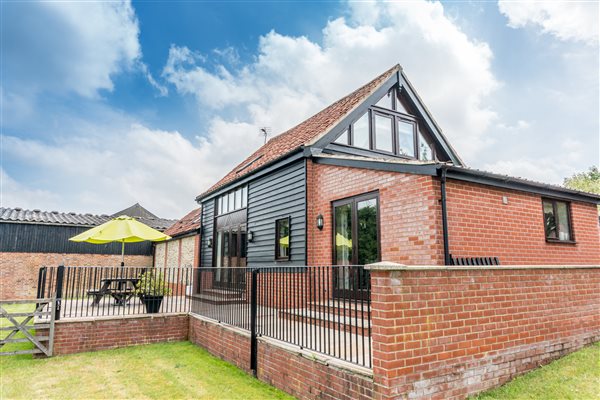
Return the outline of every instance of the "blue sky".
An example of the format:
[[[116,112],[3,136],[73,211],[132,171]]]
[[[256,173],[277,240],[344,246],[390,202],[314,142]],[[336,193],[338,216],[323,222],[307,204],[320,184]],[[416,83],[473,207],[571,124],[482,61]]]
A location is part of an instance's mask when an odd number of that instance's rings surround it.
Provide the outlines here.
[[[600,162],[598,2],[345,2],[159,2],[35,3],[1,2],[2,66],[0,93],[2,120],[1,201],[3,206],[109,214],[137,202],[163,217],[180,217],[195,206],[194,198],[261,144],[258,127],[269,126],[275,136],[399,62],[451,142],[470,167],[553,183]]]

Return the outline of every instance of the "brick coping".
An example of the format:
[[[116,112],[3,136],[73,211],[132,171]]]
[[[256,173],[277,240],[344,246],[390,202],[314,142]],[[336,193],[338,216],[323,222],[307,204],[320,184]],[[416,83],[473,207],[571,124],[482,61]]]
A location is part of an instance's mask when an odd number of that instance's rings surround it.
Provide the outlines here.
[[[288,352],[296,354],[311,361],[352,373],[371,379],[373,379],[373,373],[372,369],[364,367],[320,353],[272,338],[262,336],[257,338],[258,341],[280,348]],[[189,313],[190,318],[194,318],[206,322],[217,325],[223,328],[232,331],[245,337],[250,338],[250,333],[241,329],[227,324],[221,323],[216,320],[193,313]]]
[[[517,265],[483,266],[439,266],[441,265],[427,266],[415,265],[411,266],[390,262],[382,262],[364,265],[364,268],[368,270],[377,271],[435,271],[458,270],[475,270],[479,271],[492,270],[523,270],[546,269],[565,269],[569,270],[576,269],[600,269],[600,265]]]
[[[179,312],[177,313],[167,313],[145,314],[118,315],[108,316],[81,317],[70,318],[66,318],[55,321],[56,324],[67,323],[85,322],[106,321],[114,320],[133,319],[151,319],[169,317],[183,316],[187,316],[188,313]],[[43,320],[38,322],[43,323]]]

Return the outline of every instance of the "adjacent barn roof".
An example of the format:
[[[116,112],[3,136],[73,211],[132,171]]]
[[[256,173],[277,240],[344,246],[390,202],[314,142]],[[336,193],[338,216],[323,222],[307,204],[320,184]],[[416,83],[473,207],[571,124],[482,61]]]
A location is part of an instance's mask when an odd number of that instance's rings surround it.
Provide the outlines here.
[[[195,231],[200,229],[201,223],[201,208],[193,210],[169,227],[164,233],[172,237],[178,236]]]
[[[88,213],[82,214],[71,212],[47,211],[42,211],[38,209],[30,210],[19,208],[10,208],[0,207],[0,223],[24,223],[48,225],[60,225],[86,227],[93,227],[108,221],[114,216],[121,215],[129,209],[124,210],[111,216],[105,214],[101,215],[95,215]],[[163,231],[176,221],[157,217],[142,207],[138,203],[130,208],[134,212],[139,205],[138,215],[129,215],[134,217],[139,221],[157,230]]]
[[[389,78],[401,70],[399,63],[365,85],[346,96],[289,130],[271,139],[264,145],[243,161],[204,193],[201,197],[247,174],[300,148],[313,142],[320,137],[325,134],[364,100]]]

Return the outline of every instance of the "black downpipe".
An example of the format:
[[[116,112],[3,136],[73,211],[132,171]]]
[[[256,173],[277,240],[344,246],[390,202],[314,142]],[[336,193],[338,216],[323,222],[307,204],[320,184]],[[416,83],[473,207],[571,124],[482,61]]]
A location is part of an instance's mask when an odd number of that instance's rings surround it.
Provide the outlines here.
[[[443,243],[444,249],[444,261],[445,265],[452,265],[451,255],[449,249],[448,226],[447,212],[446,191],[446,176],[447,170],[445,167],[441,167],[438,171],[438,175],[440,175],[441,200],[442,212]]]

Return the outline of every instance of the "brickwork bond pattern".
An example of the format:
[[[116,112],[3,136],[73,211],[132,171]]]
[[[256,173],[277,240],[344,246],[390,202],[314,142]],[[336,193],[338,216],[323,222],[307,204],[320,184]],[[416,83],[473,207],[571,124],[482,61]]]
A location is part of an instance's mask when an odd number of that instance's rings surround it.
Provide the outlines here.
[[[61,264],[71,266],[118,266],[121,262],[121,255],[87,254],[32,253],[31,253],[2,252],[0,256],[0,300],[15,299],[30,299],[35,298],[36,294],[39,268],[43,266],[57,266]],[[143,267],[152,265],[152,256],[125,255],[125,265]]]
[[[464,270],[456,269],[371,271],[372,282],[373,368],[376,386],[376,398],[385,399],[399,398],[422,399],[461,399],[486,389],[500,385],[515,376],[600,339],[600,268],[550,268],[534,269],[501,267],[497,269]]]
[[[178,315],[152,315],[125,317],[86,319],[82,320],[70,319],[55,322],[53,355],[59,355],[111,349],[135,345],[179,341],[188,340],[189,318],[187,314]],[[43,335],[48,329],[41,329],[39,334]]]
[[[600,265],[600,231],[597,210],[594,204],[571,202],[572,227],[576,243],[556,243],[546,242],[545,237],[541,196],[528,193],[502,189],[459,181],[448,180],[447,189],[447,199],[450,251],[456,257],[485,257],[496,256],[500,258],[502,265]],[[507,198],[508,204],[502,204],[503,196]]]

